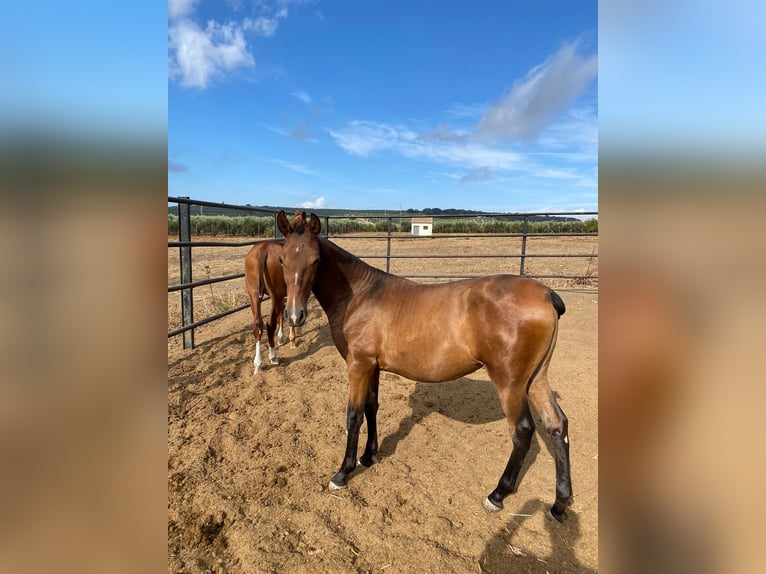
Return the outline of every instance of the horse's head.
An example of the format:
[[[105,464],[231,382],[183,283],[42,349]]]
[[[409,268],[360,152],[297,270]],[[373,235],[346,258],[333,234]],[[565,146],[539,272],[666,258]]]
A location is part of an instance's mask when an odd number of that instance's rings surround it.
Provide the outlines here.
[[[280,259],[283,269],[287,293],[287,304],[285,310],[285,317],[289,326],[300,326],[304,324],[307,313],[307,301],[312,289],[319,262],[319,244],[317,239],[321,230],[321,224],[319,219],[314,213],[307,221],[305,212],[301,214],[297,213],[292,222],[288,220],[283,210],[277,215],[277,225],[280,231],[285,238]]]

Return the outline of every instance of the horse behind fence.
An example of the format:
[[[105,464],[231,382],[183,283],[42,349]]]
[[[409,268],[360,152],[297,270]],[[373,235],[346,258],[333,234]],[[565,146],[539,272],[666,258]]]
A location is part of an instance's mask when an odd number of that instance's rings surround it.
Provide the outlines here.
[[[253,316],[253,332],[256,343],[256,350],[253,362],[255,375],[259,372],[263,362],[261,350],[261,340],[264,326],[261,311],[261,303],[267,293],[272,303],[270,316],[266,323],[267,338],[269,347],[269,360],[272,365],[278,365],[277,350],[279,345],[284,344],[283,313],[287,291],[281,263],[283,240],[265,240],[254,245],[247,254],[245,261],[245,284],[250,299]],[[306,213],[296,211],[292,225],[306,224]],[[294,348],[296,345],[296,333],[295,326],[290,326],[289,340]]]

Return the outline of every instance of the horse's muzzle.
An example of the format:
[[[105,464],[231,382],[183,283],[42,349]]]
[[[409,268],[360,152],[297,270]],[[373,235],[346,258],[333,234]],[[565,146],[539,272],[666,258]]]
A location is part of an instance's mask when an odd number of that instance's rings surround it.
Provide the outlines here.
[[[286,308],[284,312],[284,317],[287,322],[288,326],[294,327],[298,327],[302,326],[305,322],[306,318],[306,313],[305,309],[302,309],[289,311]]]

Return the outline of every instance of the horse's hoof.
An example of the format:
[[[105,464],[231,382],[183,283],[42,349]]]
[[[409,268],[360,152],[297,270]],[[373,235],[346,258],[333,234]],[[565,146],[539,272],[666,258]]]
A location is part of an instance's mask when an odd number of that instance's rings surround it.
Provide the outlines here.
[[[335,483],[332,481],[330,481],[329,485],[328,485],[330,490],[340,490],[345,488],[345,485],[339,485]]]
[[[500,511],[504,507],[495,505],[494,503],[489,500],[489,498],[485,498],[484,502],[483,500],[483,505],[486,510],[490,512],[496,512]]]
[[[272,365],[277,366],[280,364],[279,360],[277,359],[272,359],[271,362]]]
[[[551,508],[546,513],[546,517],[550,520],[554,521],[558,523],[563,523],[564,514],[563,513],[559,515],[553,513]]]
[[[366,468],[370,468],[373,464],[379,463],[379,459],[375,456],[373,456],[369,461],[365,461],[361,458],[359,459],[357,464],[358,466],[362,466]]]

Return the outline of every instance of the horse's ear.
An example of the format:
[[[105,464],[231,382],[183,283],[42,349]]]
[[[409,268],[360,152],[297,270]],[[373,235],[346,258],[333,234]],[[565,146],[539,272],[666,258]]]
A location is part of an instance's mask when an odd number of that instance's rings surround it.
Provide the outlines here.
[[[277,216],[277,226],[282,235],[285,237],[289,236],[293,231],[293,230],[285,214],[284,210],[281,210]]]
[[[305,211],[304,211],[300,213],[300,214],[304,223],[306,223],[308,219]],[[296,216],[298,214],[297,210],[296,212]]]
[[[319,218],[313,213],[312,213],[308,222],[308,228],[311,233],[316,236],[319,236],[321,231],[321,223]]]

